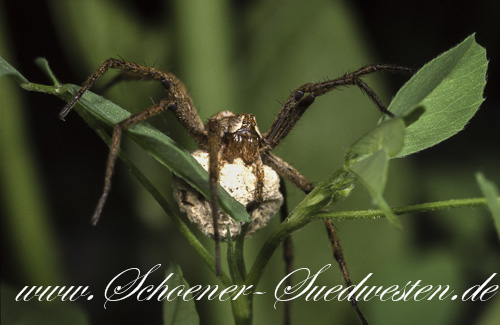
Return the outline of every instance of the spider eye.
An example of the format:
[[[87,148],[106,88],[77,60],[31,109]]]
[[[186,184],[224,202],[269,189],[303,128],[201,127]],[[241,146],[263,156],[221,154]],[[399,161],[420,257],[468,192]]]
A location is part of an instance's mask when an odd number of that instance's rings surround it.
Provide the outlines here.
[[[315,96],[312,94],[309,95],[301,101],[301,104],[307,106],[307,107],[311,105],[314,101],[315,100]]]
[[[256,125],[256,122],[254,117],[250,115],[246,114],[244,114],[240,124],[239,130],[245,130],[249,131],[254,129]]]
[[[172,85],[173,84],[169,81],[171,80],[166,79],[162,79],[164,80],[161,80],[161,82],[164,88],[168,90],[170,90]]]
[[[168,107],[168,109],[170,109],[172,111],[176,111],[178,108],[178,106],[177,102],[173,104]]]
[[[304,95],[304,92],[301,90],[297,90],[294,95],[294,99],[297,101],[301,99]]]

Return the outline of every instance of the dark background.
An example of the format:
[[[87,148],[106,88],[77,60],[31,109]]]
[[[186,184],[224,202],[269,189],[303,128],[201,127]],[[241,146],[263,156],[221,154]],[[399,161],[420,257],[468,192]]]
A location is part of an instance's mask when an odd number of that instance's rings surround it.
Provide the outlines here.
[[[267,127],[290,91],[304,82],[319,81],[374,62],[401,64],[417,68],[475,32],[477,42],[486,48],[489,62],[485,102],[465,130],[441,144],[395,164],[387,190],[390,204],[399,205],[453,198],[480,196],[473,174],[479,170],[500,185],[498,140],[500,32],[498,20],[499,4],[494,1],[457,2],[451,1],[352,1],[341,7],[348,13],[339,29],[313,30],[310,12],[330,11],[338,2],[314,1],[307,5],[292,1],[231,1],[227,7],[231,60],[227,65],[232,70],[233,82],[215,75],[212,82],[223,90],[214,97],[229,106],[218,107],[203,101],[202,84],[190,70],[190,52],[204,52],[203,46],[190,48],[185,45],[183,32],[196,22],[194,17],[182,17],[180,6],[172,1],[110,2],[134,18],[134,25],[101,31],[129,40],[130,53],[122,49],[105,51],[79,39],[92,18],[105,20],[107,16],[66,15],[61,1],[0,1],[3,46],[1,54],[32,82],[50,83],[33,61],[44,56],[61,82],[79,84],[108,56],[117,56],[175,72],[187,83],[204,119],[217,111],[237,103],[238,109],[263,117]],[[39,188],[48,226],[44,237],[53,251],[55,265],[45,268],[23,257],[22,245],[36,252],[37,242],[26,244],[27,238],[18,237],[23,233],[23,216],[2,216],[2,291],[7,286],[16,292],[25,285],[37,283],[91,285],[99,299],[74,305],[83,322],[86,318],[92,323],[161,323],[160,303],[138,303],[132,299],[103,309],[100,293],[112,276],[129,267],[139,267],[145,271],[158,262],[167,265],[171,260],[181,265],[189,284],[216,283],[206,267],[124,168],[119,167],[102,222],[93,229],[88,221],[101,186],[107,148],[75,113],[62,123],[56,116],[64,104],[59,98],[17,90],[2,93],[2,111],[11,109],[4,106],[3,97],[18,96],[21,100],[23,129],[30,160],[35,171],[33,186]],[[454,285],[462,289],[480,283],[500,269],[498,236],[485,209],[406,216],[404,233],[391,229],[384,220],[341,222],[339,228],[347,260],[356,281],[373,271],[385,285],[405,283],[418,277],[429,283]],[[375,121],[378,113],[358,91],[341,91],[344,100],[335,111],[331,114],[323,101],[319,105],[317,118],[305,116],[280,154],[316,182],[338,166],[345,148]],[[395,322],[441,324],[489,324],[500,317],[493,309],[495,299],[486,303],[434,302],[386,304],[364,303],[367,317],[379,323]],[[331,262],[321,226],[315,225],[301,230],[296,239],[296,266],[314,269]],[[297,303],[292,315],[297,324],[310,319],[316,322],[355,322],[355,314],[346,303]],[[158,85],[130,83],[112,90],[108,97],[133,110],[147,107],[158,94]],[[197,306],[202,323],[231,322],[229,307],[203,302]],[[273,299],[255,305],[255,323],[280,321],[283,309],[273,310]],[[331,127],[330,135],[342,142],[334,149],[325,147],[334,140],[318,139],[319,121],[326,115],[338,114],[339,124]],[[175,140],[188,147],[193,147],[179,126],[168,116],[157,120]],[[387,102],[405,80],[404,76],[384,75],[381,90]],[[281,256],[275,256],[267,272],[274,273],[260,286],[270,292],[282,273]],[[332,68],[320,65],[314,73],[315,54],[336,49],[329,57]],[[144,167],[152,173],[168,173],[151,160],[139,154]],[[371,206],[367,194],[362,192],[348,208]],[[8,215],[9,186],[3,186],[2,203]],[[300,200],[301,194],[292,190],[290,208]],[[263,234],[257,236],[249,250],[256,251]],[[259,60],[272,62],[261,66],[263,73],[255,73]],[[167,174],[158,185],[169,191]],[[354,125],[362,130],[348,136]],[[155,274],[154,283],[161,282],[162,274]],[[269,41],[280,40],[268,45],[263,41],[269,33]],[[100,37],[91,27],[87,27],[94,37]],[[356,108],[355,99],[367,107]],[[330,163],[321,155],[329,151]],[[313,53],[301,60],[301,52]],[[2,296],[2,318],[6,306]],[[310,254],[321,246],[322,253]],[[237,82],[237,92],[229,87]],[[140,150],[128,144],[134,153]],[[334,286],[327,279],[323,285]],[[145,41],[134,46],[134,40]],[[155,44],[154,49],[143,44]]]

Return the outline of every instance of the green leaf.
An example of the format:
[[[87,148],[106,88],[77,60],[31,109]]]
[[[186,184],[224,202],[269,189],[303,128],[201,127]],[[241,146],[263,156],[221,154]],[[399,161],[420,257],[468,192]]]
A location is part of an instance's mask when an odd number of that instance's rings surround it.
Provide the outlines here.
[[[484,196],[485,196],[488,202],[488,206],[492,214],[497,233],[500,240],[500,195],[496,185],[492,182],[486,179],[482,173],[476,173],[476,179]]]
[[[386,184],[389,159],[393,157],[401,157],[424,149],[434,145],[450,137],[460,131],[478,109],[483,100],[482,93],[484,88],[487,63],[484,49],[476,43],[473,35],[456,47],[446,52],[426,65],[415,74],[398,93],[390,105],[388,109],[396,115],[399,119],[386,119],[378,126],[354,143],[346,153],[345,164],[346,168],[355,174],[365,186],[392,224],[401,227],[399,221],[383,198],[382,194]]]
[[[182,296],[170,301],[165,298],[163,305],[163,325],[187,324],[187,325],[200,323],[199,317],[195,307],[194,300],[185,301]],[[189,285],[183,277],[181,267],[175,264],[171,264],[165,273],[167,277],[173,272],[173,276],[169,279],[169,288],[174,288],[179,286],[183,286],[183,292],[189,289]],[[191,298],[192,294],[186,295],[186,300]]]
[[[389,157],[393,157],[397,155],[403,147],[404,141],[405,125],[402,118],[400,117],[385,121],[378,125],[360,138],[352,145],[351,145],[346,153],[345,162],[345,166],[350,166],[374,154],[382,149],[385,149]]]
[[[486,82],[487,61],[485,49],[476,43],[473,34],[457,46],[439,56],[427,64],[414,75],[398,92],[388,109],[398,117],[411,109],[420,106],[425,108],[425,112],[412,124],[407,127],[403,149],[399,152],[398,157],[402,157],[432,146],[452,136],[464,128],[465,124],[470,120],[484,100],[482,95]]]
[[[124,134],[136,142],[144,149],[175,174],[183,179],[207,198],[210,198],[210,188],[208,184],[208,174],[191,155],[175,143],[172,139],[146,123],[141,123],[127,130]],[[112,102],[91,92],[87,91],[74,109],[81,114],[81,110],[85,110],[99,120],[107,125],[112,126],[128,117],[130,113]],[[56,95],[68,102],[72,98],[78,87],[74,85],[64,85],[60,87],[41,85],[30,83],[13,67],[0,57],[0,76],[7,75],[15,79],[23,88]],[[219,204],[222,210],[238,221],[248,222],[250,218],[244,206],[229,195],[220,185],[218,188]],[[48,69],[48,65],[43,63],[44,69]]]
[[[13,79],[18,83],[21,85],[26,84],[30,83],[29,82],[24,76],[0,56],[0,78],[4,76],[7,76]]]
[[[376,200],[377,204],[386,216],[389,222],[398,228],[402,228],[400,221],[386,202],[382,195],[386,184],[390,157],[388,153],[385,149],[381,149],[374,154],[363,160],[362,160],[350,167],[350,171],[354,173],[368,190],[372,197]]]
[[[141,123],[132,127],[125,132],[125,135],[133,140],[170,170],[183,179],[207,198],[210,198],[210,188],[208,184],[208,173],[194,158],[170,138],[156,129],[145,123]],[[115,104],[91,92],[86,92],[76,107],[77,112],[81,111],[80,105],[87,111],[108,125],[113,126],[128,117],[129,113]],[[235,220],[248,222],[250,218],[244,206],[238,202],[233,198],[219,185],[218,190],[220,208],[232,216]]]
[[[380,207],[386,214],[389,221],[397,227],[401,227],[399,221],[383,198],[382,194],[386,184],[388,167],[390,158],[397,155],[403,144],[405,125],[402,116],[381,123],[356,141],[347,151],[344,168],[337,171],[318,184],[314,190],[298,205],[296,210],[289,219],[293,219],[297,216],[306,219],[311,215],[331,205],[335,202],[348,196],[353,188],[356,177],[363,183]]]
[[[400,116],[383,122],[356,141],[347,151],[345,161],[345,168],[354,173],[367,189],[387,218],[395,227],[402,228],[399,220],[386,202],[383,197],[383,192],[385,188],[390,158],[396,156],[403,147],[405,131],[404,116]],[[404,113],[411,114],[411,111]]]
[[[350,167],[350,170],[358,176],[373,196],[376,197],[381,193],[382,193],[386,183],[388,166],[389,166],[389,158],[386,150],[382,149],[365,159]]]

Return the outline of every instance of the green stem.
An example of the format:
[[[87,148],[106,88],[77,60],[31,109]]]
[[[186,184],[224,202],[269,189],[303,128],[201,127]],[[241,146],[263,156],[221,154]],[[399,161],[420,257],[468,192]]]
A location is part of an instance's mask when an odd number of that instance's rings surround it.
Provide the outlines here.
[[[249,224],[249,223],[243,225],[240,233],[236,238],[234,243],[229,235],[227,244],[228,248],[228,263],[233,283],[239,286],[244,285],[246,274],[243,251],[245,237]],[[231,301],[232,311],[236,324],[251,324],[253,312],[252,309],[252,296],[241,295],[238,299]]]
[[[358,211],[324,212],[311,214],[305,213],[301,215],[294,215],[292,219],[291,216],[277,227],[262,247],[250,271],[246,280],[246,285],[252,285],[257,286],[267,264],[275,250],[283,241],[288,236],[296,230],[304,226],[308,223],[314,220],[327,219],[375,219],[384,217],[384,213],[380,210],[362,210]],[[466,199],[457,199],[442,201],[432,202],[402,207],[394,208],[393,212],[398,215],[410,213],[435,211],[454,208],[487,206],[487,200],[484,198],[470,198]]]
[[[246,223],[242,226],[241,233],[237,236],[235,244],[235,249],[236,261],[239,273],[242,279],[245,279],[247,274],[246,269],[244,258],[244,243],[246,236],[247,231],[250,224],[251,223]]]
[[[67,91],[67,89],[65,89],[53,86],[39,84],[30,82],[30,83],[21,84],[21,87],[25,89],[25,90],[39,92],[58,96],[60,97],[63,93]]]
[[[252,324],[252,295],[241,295],[236,299],[231,301],[232,308],[234,320],[235,320],[235,324],[240,325],[248,325]]]
[[[456,208],[487,206],[487,202],[486,198],[469,198],[467,199],[456,199],[419,204],[395,208],[392,209],[395,215],[399,215],[417,212],[428,212]],[[385,217],[384,213],[380,210],[360,210],[358,211],[325,212],[312,216],[311,220],[328,219],[376,219]]]
[[[246,285],[253,285],[256,287],[264,271],[267,264],[274,252],[284,240],[288,236],[296,230],[303,227],[312,220],[305,217],[295,215],[293,219],[289,217],[285,220],[273,231],[271,235],[266,241],[262,247],[246,279]]]

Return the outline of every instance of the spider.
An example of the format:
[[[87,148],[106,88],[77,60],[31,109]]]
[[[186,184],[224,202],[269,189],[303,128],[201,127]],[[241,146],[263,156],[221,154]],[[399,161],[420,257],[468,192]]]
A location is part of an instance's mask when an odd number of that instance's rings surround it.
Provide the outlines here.
[[[305,112],[313,103],[315,98],[342,86],[358,86],[376,105],[382,113],[392,117],[392,113],[387,110],[378,96],[360,77],[378,71],[412,72],[409,68],[399,66],[383,64],[368,65],[353,72],[347,73],[339,78],[316,83],[307,83],[291,92],[268,131],[262,134],[259,130],[254,116],[249,114],[234,114],[226,111],[215,114],[204,125],[196,110],[185,86],[175,75],[152,67],[147,67],[123,60],[111,58],[103,62],[97,70],[85,81],[80,89],[60,113],[60,118],[64,119],[84,93],[92,87],[100,77],[110,69],[116,69],[139,76],[143,79],[160,81],[168,93],[167,97],[145,110],[132,115],[115,125],[105,172],[104,187],[92,218],[92,223],[96,225],[111,188],[111,180],[119,150],[123,132],[134,125],[168,110],[172,112],[197,143],[200,149],[208,152],[208,161],[209,181],[211,194],[210,201],[213,235],[215,243],[216,271],[217,275],[221,275],[220,257],[219,212],[218,214],[217,187],[221,166],[232,163],[239,157],[246,166],[251,166],[255,175],[253,199],[247,206],[247,210],[251,212],[263,201],[264,175],[264,165],[269,166],[283,178],[288,180],[307,194],[313,190],[314,185],[297,170],[288,163],[271,152],[275,148],[282,142]],[[334,226],[331,220],[325,220],[325,225],[332,247],[334,257],[338,263],[346,285],[350,287],[351,281],[344,259],[341,246]],[[366,322],[355,300],[351,300],[362,321]]]

